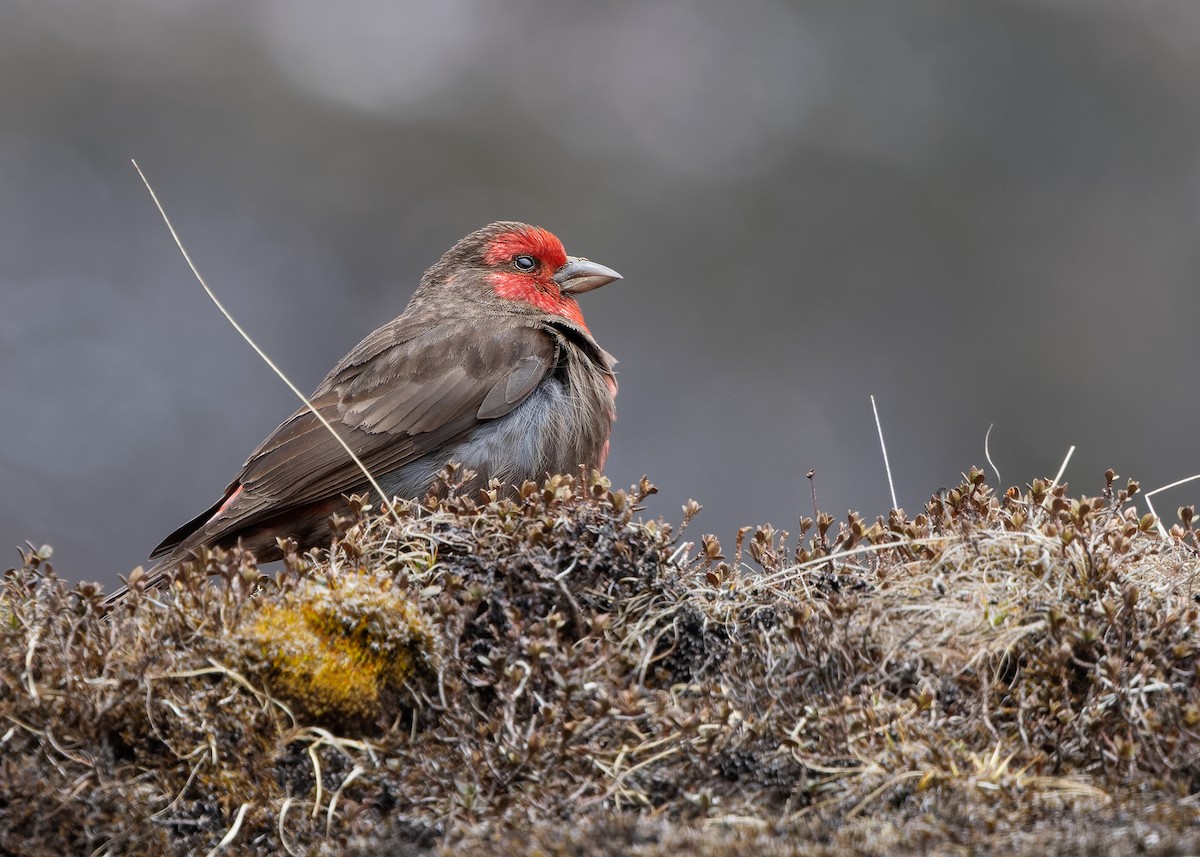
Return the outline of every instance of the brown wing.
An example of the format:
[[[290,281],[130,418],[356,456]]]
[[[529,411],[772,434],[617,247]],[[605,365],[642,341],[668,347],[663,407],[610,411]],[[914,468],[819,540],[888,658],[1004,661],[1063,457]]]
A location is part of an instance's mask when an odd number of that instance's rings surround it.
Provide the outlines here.
[[[554,332],[514,320],[482,330],[459,321],[414,331],[403,316],[368,336],[323,381],[310,400],[376,477],[462,438],[480,420],[501,417],[526,398],[556,363],[558,344]],[[184,542],[213,543],[267,517],[361,487],[366,479],[345,451],[306,407],[287,419],[252,453],[218,505],[172,534],[151,556],[163,556]]]

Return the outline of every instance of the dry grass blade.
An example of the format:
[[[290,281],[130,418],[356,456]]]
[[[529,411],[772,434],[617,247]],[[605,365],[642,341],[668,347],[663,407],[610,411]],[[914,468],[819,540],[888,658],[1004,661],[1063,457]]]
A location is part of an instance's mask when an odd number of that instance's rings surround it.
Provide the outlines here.
[[[1151,496],[1200,479],[1200,474],[1195,475],[1179,480],[1145,493],[1144,496],[1148,509],[1154,517],[1160,535],[1164,538],[1169,538],[1169,534],[1165,526],[1162,524],[1161,519],[1154,508],[1150,500]]]
[[[994,427],[994,423],[990,424],[985,435],[984,450],[985,458],[995,475],[997,484],[1002,484],[1003,480],[997,467],[991,458],[989,445],[990,435]]]
[[[888,481],[892,507],[894,509],[898,508],[898,504],[893,481],[885,442],[880,419],[874,395],[869,396],[872,407],[880,446],[884,461],[885,469]]]
[[[233,824],[219,843],[212,850],[208,852],[208,857],[214,857],[233,842],[236,838],[240,830],[246,814],[251,805],[247,803],[242,804],[237,813]]]
[[[136,160],[131,160],[132,164],[143,182],[176,245],[192,273],[210,299],[226,319],[264,362],[304,404],[312,414],[339,444],[363,474],[380,499],[384,509],[391,509],[390,499],[365,465],[335,429],[306,396],[286,375],[240,325],[219,299],[204,279],[190,256],[158,197]]]

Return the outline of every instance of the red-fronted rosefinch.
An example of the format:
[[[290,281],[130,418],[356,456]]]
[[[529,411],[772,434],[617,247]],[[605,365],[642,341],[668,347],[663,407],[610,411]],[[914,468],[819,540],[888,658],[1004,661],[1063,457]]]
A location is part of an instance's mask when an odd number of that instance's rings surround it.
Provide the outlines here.
[[[544,229],[516,222],[496,222],[462,239],[426,272],[403,314],[365,337],[323,380],[310,398],[390,496],[422,498],[446,463],[456,462],[476,474],[464,489],[478,488],[497,478],[504,486],[604,465],[615,408],[614,359],[597,344],[585,323],[575,296],[621,278],[615,271],[589,260],[567,256],[559,239]],[[276,538],[291,537],[307,548],[329,540],[329,517],[345,505],[345,494],[372,493],[361,470],[307,408],[300,408],[267,437],[250,456],[218,502],[168,536],[150,556],[158,561],[145,578],[150,586],[198,547],[242,544],[264,562],[281,557]]]

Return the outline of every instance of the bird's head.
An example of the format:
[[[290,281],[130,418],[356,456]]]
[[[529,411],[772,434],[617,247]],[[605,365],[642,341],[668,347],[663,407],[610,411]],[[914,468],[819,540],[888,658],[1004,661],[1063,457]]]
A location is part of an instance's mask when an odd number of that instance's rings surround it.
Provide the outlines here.
[[[490,302],[498,300],[513,309],[545,313],[562,317],[587,330],[575,296],[620,279],[622,275],[605,266],[586,259],[568,256],[561,241],[548,230],[518,222],[497,222],[468,235],[451,248],[429,272],[431,278],[445,282],[450,289],[464,285],[458,275],[469,271],[482,273],[484,299]]]

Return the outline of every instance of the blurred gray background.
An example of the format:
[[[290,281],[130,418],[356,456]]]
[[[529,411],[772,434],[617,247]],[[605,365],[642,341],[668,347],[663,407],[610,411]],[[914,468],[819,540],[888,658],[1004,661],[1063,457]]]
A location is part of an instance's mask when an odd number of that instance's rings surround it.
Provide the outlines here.
[[[1111,0],[984,2],[717,0],[567,4],[545,0],[299,1],[291,0],[6,0],[0,11],[0,545],[11,563],[22,540],[53,544],[60,575],[111,582],[140,562],[162,536],[215,500],[246,455],[297,403],[220,317],[191,278],[128,161],[139,158],[201,269],[244,325],[305,389],[365,334],[402,310],[421,272],[461,235],[496,218],[524,219],[553,229],[575,253],[615,266],[627,279],[582,301],[592,330],[621,360],[621,398],[608,474],[621,485],[648,473],[663,489],[648,511],[675,520],[689,496],[707,507],[695,525],[730,541],[738,525],[769,521],[789,530],[811,507],[805,472],[815,467],[820,506],[839,516],[851,507],[873,517],[891,505],[868,396],[877,395],[900,503],[911,512],[982,457],[985,431],[1006,485],[1054,473],[1071,443],[1079,446],[1066,477],[1074,490],[1098,494],[1106,466],[1153,487],[1200,471],[1195,338],[1200,311],[1200,3]],[[1167,512],[1200,496],[1195,485],[1162,496]]]

